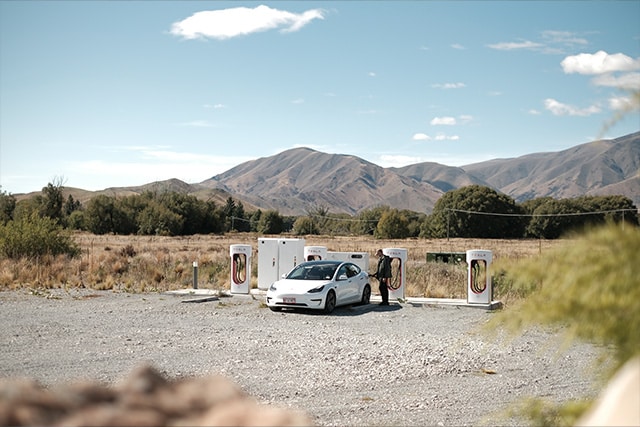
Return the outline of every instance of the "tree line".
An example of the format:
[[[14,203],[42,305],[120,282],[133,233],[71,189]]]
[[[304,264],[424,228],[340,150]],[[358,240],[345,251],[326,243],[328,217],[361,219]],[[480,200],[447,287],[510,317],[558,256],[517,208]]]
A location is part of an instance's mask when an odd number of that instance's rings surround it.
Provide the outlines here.
[[[221,205],[182,193],[165,191],[150,191],[128,196],[97,195],[84,204],[70,196],[64,197],[64,186],[50,182],[39,195],[17,202],[13,195],[0,191],[0,228],[14,222],[30,222],[44,218],[66,230],[84,230],[95,234],[146,235],[160,235],[171,236],[201,234],[220,234],[233,231],[272,234],[290,233],[296,235],[324,234],[329,235],[370,235],[377,238],[442,238],[446,237],[477,238],[534,238],[555,239],[572,230],[609,222],[623,222],[638,226],[638,211],[632,200],[624,196],[585,196],[566,199],[538,198],[519,203],[510,197],[488,187],[473,185],[447,192],[437,201],[431,214],[422,213],[385,206],[379,206],[364,210],[356,215],[332,214],[327,206],[312,206],[301,216],[283,216],[276,210],[256,210],[248,213],[242,203],[230,197]]]

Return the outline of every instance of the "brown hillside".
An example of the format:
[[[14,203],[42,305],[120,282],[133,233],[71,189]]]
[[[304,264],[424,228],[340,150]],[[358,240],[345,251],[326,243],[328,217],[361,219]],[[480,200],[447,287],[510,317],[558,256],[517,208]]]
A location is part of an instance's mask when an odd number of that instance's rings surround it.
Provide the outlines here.
[[[637,175],[640,165],[640,132],[626,136],[611,140],[600,140],[580,145],[558,152],[532,154],[512,159],[498,159],[466,166],[462,168],[471,175],[485,182],[490,186],[513,197],[518,201],[547,196],[555,198],[568,198],[591,194],[607,194],[599,191],[608,187],[611,191],[617,184],[630,180]],[[633,200],[636,205],[640,204],[640,188],[624,185],[620,189],[627,188],[629,192],[621,193]]]
[[[327,206],[332,212],[354,214],[364,209],[386,204],[403,209],[409,209],[420,212],[429,212],[442,192],[427,183],[422,183],[354,156],[322,153],[308,148],[296,148],[281,153],[277,155],[246,162],[224,173],[202,183],[203,186],[222,188],[233,194],[240,194],[255,205],[279,210],[282,214],[301,214],[316,206]]]
[[[640,207],[640,131],[612,140],[601,140],[579,145],[559,152],[537,153],[509,159],[497,159],[460,167],[452,167],[430,162],[421,163],[399,168],[383,168],[353,155],[329,154],[306,148],[291,149],[276,155],[246,162],[198,184],[188,184],[177,179],[151,183],[143,186],[110,188],[94,192],[73,188],[64,188],[65,193],[84,203],[92,197],[102,194],[118,197],[150,191],[173,191],[224,204],[229,196],[242,203],[247,210],[262,209],[274,209],[285,215],[302,215],[314,208],[323,207],[334,213],[355,214],[363,210],[383,205],[420,212],[429,213],[440,196],[445,192],[473,184],[484,185],[509,195],[519,202],[539,197],[568,198],[586,195],[624,195]],[[20,200],[40,192],[15,196]]]

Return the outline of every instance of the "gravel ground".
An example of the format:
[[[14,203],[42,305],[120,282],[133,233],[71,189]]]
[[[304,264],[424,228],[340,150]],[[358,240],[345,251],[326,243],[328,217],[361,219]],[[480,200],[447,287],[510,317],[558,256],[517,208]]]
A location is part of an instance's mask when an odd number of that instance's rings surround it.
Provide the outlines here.
[[[393,302],[388,308],[374,305],[338,308],[332,315],[286,311],[276,314],[265,307],[260,296],[236,295],[209,302],[187,303],[184,297],[156,293],[132,294],[82,290],[56,290],[37,295],[24,291],[0,291],[0,344],[0,377],[30,377],[47,386],[86,378],[114,384],[143,363],[149,363],[170,378],[222,373],[259,401],[303,410],[319,425],[361,426],[490,425],[526,425],[525,419],[499,418],[501,411],[521,398],[535,396],[557,401],[594,396],[598,386],[593,372],[597,349],[587,344],[576,344],[560,352],[556,334],[533,330],[515,339],[492,338],[481,332],[481,327],[494,314],[478,308],[412,305]]]

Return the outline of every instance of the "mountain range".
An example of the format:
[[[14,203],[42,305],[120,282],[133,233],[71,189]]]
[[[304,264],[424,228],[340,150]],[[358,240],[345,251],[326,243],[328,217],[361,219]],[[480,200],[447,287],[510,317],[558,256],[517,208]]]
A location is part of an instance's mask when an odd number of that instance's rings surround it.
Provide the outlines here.
[[[640,131],[617,139],[592,141],[559,152],[537,153],[509,159],[498,159],[457,167],[427,162],[415,164],[400,168],[384,168],[352,155],[328,154],[305,148],[291,149],[273,156],[246,162],[199,184],[204,187],[221,189],[264,209],[275,209],[284,214],[301,214],[313,206],[327,206],[331,212],[356,213],[364,209],[384,205],[421,212],[430,212],[438,198],[448,191],[474,184],[486,186],[511,196],[518,202],[539,197],[567,198],[585,195],[601,195],[622,194],[633,200],[636,206],[640,205]]]
[[[334,213],[356,214],[362,210],[382,205],[419,212],[430,213],[436,201],[446,192],[474,184],[486,186],[508,195],[518,202],[541,197],[568,198],[586,195],[624,195],[640,207],[640,131],[619,138],[589,142],[556,152],[535,153],[513,158],[491,160],[459,167],[453,167],[431,162],[419,163],[399,168],[384,168],[353,155],[323,153],[309,148],[294,148],[275,155],[245,162],[200,183],[190,184],[174,179],[133,187],[122,187],[93,192],[76,189],[70,193],[83,202],[98,194],[121,195],[135,194],[147,190],[177,191],[224,203],[229,196],[243,203],[246,211],[258,208],[263,210],[274,209],[285,215],[301,215],[314,208],[323,207]]]

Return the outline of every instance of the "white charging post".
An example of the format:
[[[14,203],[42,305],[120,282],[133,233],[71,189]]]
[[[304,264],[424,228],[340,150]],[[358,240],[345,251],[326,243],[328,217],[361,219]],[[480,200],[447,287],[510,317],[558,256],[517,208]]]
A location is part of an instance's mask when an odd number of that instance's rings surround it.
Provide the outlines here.
[[[489,250],[468,250],[466,253],[466,260],[468,267],[468,273],[467,302],[470,304],[492,304],[493,293],[490,269],[490,265],[492,261],[492,252]]]
[[[391,263],[392,276],[388,285],[389,291],[389,298],[400,299],[405,299],[405,277],[406,267],[405,265],[408,258],[408,253],[407,249],[401,248],[382,248],[383,254],[389,256]]]
[[[322,260],[327,258],[327,247],[323,246],[304,246],[304,257],[305,261]]]
[[[230,279],[231,281],[231,286],[230,293],[247,294],[250,292],[251,266],[251,259],[252,249],[251,245],[238,244],[234,245],[230,245],[231,267]]]

